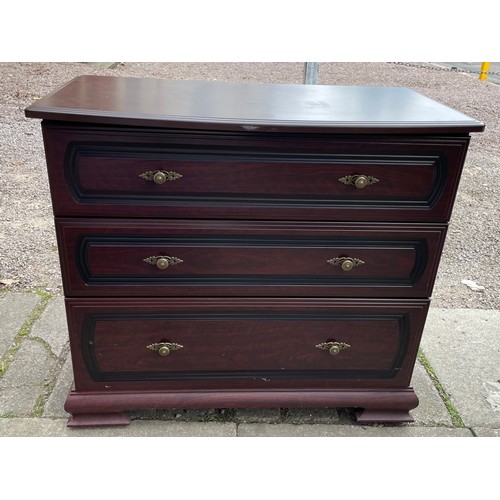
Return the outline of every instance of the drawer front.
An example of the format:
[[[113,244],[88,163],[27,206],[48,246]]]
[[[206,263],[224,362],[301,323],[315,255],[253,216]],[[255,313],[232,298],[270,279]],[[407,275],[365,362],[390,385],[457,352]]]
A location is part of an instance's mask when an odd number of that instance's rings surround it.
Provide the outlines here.
[[[447,226],[434,225],[290,223],[215,221],[160,221],[101,219],[55,219],[61,255],[63,282],[67,296],[225,296],[237,295],[276,296],[317,296],[430,297]]]
[[[100,384],[110,388],[145,383],[175,388],[194,387],[202,381],[204,387],[284,387],[291,382],[294,387],[312,385],[317,387],[371,385],[389,386],[408,384],[428,305],[428,301],[397,301],[273,299],[227,299],[223,300],[205,299],[104,299],[100,301],[89,299],[66,299],[72,343],[76,388],[81,391]]]
[[[468,137],[459,138],[339,136],[324,138],[294,135],[190,133],[86,127],[70,128],[44,124],[44,137],[55,212],[57,216],[83,215],[145,217],[325,220],[352,221],[358,220],[383,221],[446,221],[449,217],[468,142]]]

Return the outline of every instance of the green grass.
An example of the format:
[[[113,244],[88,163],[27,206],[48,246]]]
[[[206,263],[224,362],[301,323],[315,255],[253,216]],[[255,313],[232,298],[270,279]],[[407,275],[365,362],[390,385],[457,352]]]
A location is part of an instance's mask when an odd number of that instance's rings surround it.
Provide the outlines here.
[[[434,370],[425,355],[421,349],[419,349],[418,356],[419,361],[425,369],[427,373],[431,379],[435,387],[443,401],[451,417],[452,422],[455,427],[465,428],[465,425],[457,410],[452,403],[449,395],[444,388],[438,378]]]
[[[42,299],[40,303],[34,308],[28,317],[23,324],[17,335],[22,337],[28,335],[30,332],[34,322],[39,318],[47,306],[49,301],[53,296],[41,290],[38,290],[34,292]]]
[[[35,290],[34,293],[40,297],[41,301],[35,306],[26,319],[17,333],[12,344],[2,357],[0,359],[0,378],[2,378],[13,361],[16,353],[21,346],[24,338],[30,334],[34,323],[38,320],[46,308],[49,302],[53,297],[52,295],[42,290]],[[42,415],[45,402],[47,398],[46,390],[37,400],[31,416],[37,417]],[[0,418],[9,418],[14,416],[12,412],[8,412],[0,416]],[[45,342],[40,339],[35,339],[43,344],[46,349],[48,347]]]
[[[1,379],[12,362],[15,354],[19,349],[22,343],[22,339],[30,333],[34,323],[41,315],[47,306],[52,297],[53,296],[41,290],[36,290],[35,292],[41,299],[40,303],[36,305],[26,319],[14,338],[13,342],[9,348],[0,359],[0,377]]]

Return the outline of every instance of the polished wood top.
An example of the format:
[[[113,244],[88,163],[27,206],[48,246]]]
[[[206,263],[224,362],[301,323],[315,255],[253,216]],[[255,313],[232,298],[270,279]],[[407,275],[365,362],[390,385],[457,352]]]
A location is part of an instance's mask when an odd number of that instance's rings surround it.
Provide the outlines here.
[[[369,87],[285,84],[241,83],[232,82],[167,80],[140,78],[84,75],[77,77],[55,92],[35,102],[24,111],[27,117],[61,121],[71,121],[104,124],[210,130],[283,132],[366,133],[457,133],[478,132],[484,130],[483,123],[409,89],[397,87]]]

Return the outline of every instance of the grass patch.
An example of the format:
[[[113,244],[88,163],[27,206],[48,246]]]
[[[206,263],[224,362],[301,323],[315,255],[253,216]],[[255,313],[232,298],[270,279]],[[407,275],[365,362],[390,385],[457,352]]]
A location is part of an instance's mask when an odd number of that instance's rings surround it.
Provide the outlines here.
[[[41,290],[34,291],[41,299],[40,303],[34,308],[28,317],[23,324],[17,335],[22,337],[28,335],[30,332],[34,322],[39,318],[47,306],[49,301],[53,296]]]
[[[30,333],[33,325],[38,318],[42,315],[52,297],[52,295],[40,290],[34,291],[41,299],[40,303],[35,306],[17,333],[12,344],[0,359],[0,377],[1,379],[12,362],[15,354],[19,349],[22,343],[22,339]]]
[[[48,377],[48,382],[44,385],[44,389],[37,399],[32,410],[31,416],[36,417],[42,417],[45,410],[45,406],[56,385],[58,375],[60,374],[69,351],[69,345],[63,351],[63,353],[52,368]],[[40,339],[35,339],[44,345],[49,353],[53,356],[49,346]]]
[[[449,395],[444,388],[438,378],[434,370],[425,355],[421,349],[419,349],[418,354],[418,359],[427,372],[444,403],[451,417],[453,425],[456,427],[464,428],[465,425],[457,410],[452,403]]]

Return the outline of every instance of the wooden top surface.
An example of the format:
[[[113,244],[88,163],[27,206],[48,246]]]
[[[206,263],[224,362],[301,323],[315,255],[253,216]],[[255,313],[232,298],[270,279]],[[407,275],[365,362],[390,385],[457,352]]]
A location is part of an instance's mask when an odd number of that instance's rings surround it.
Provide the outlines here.
[[[34,103],[24,111],[27,117],[51,120],[105,124],[177,128],[182,129],[268,131],[280,132],[379,133],[425,133],[436,132],[457,133],[478,132],[484,129],[483,123],[407,88],[393,87],[356,87],[316,85],[243,83],[210,81],[189,81],[83,75],[74,79],[58,90]]]

